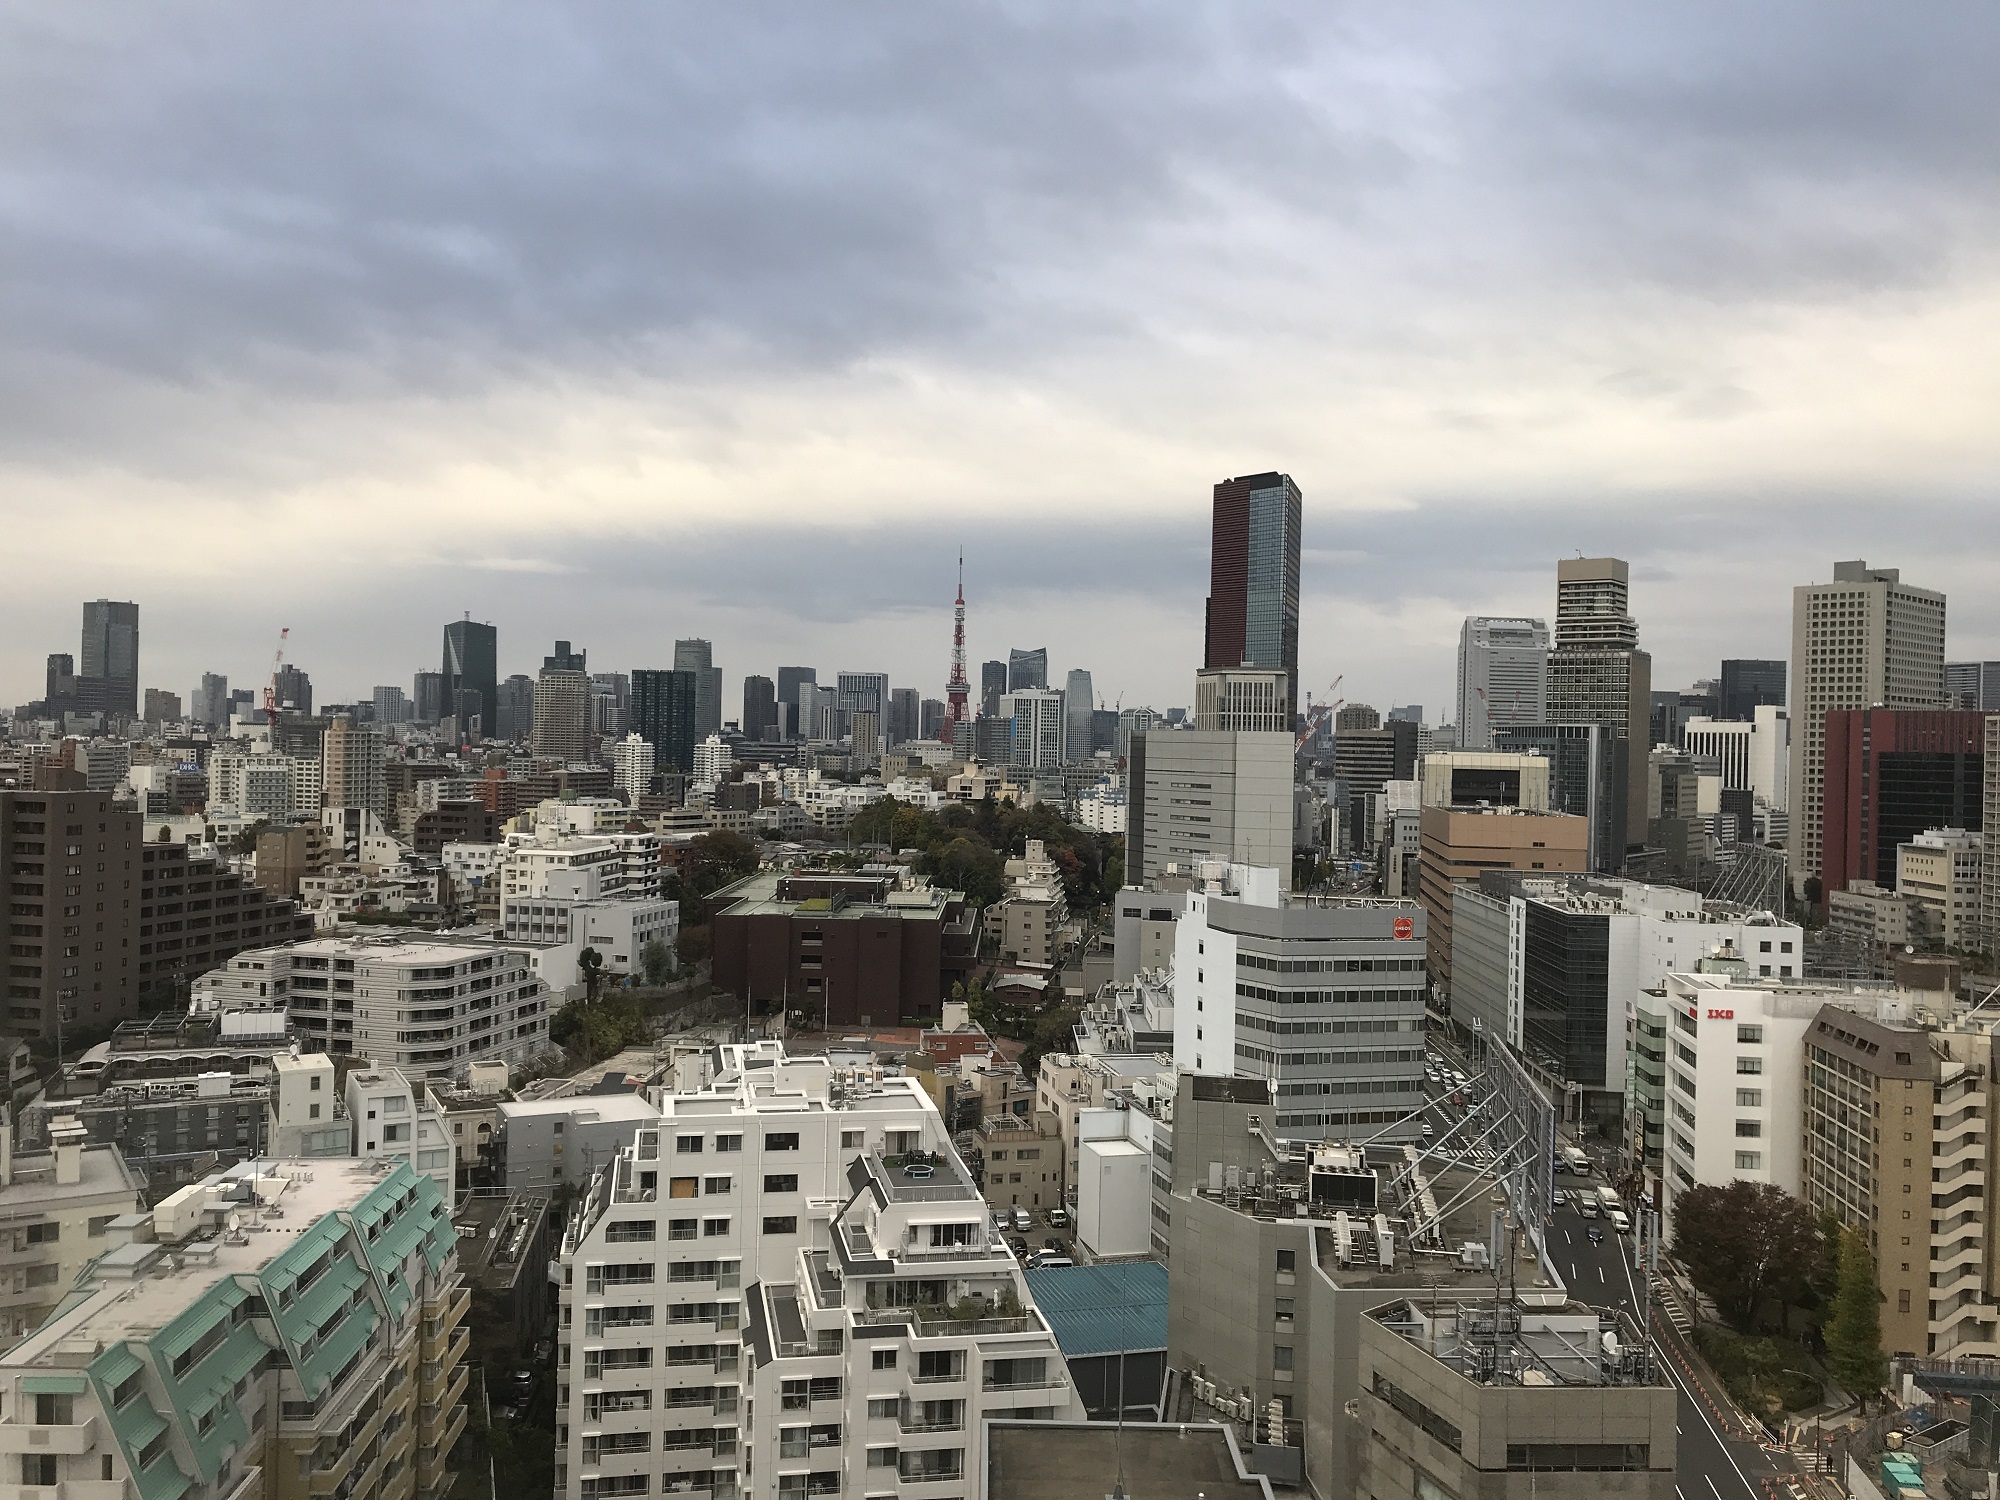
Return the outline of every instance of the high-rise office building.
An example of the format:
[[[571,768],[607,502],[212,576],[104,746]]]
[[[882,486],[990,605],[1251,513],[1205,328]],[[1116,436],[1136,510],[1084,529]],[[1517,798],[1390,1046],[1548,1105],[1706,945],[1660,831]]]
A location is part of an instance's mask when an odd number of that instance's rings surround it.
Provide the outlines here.
[[[1251,666],[1286,671],[1289,681],[1287,708],[1295,713],[1298,699],[1298,647],[1300,600],[1301,491],[1288,475],[1271,472],[1218,482],[1213,491],[1211,582],[1206,604],[1204,666],[1208,668]]]
[[[359,723],[347,714],[336,715],[322,737],[322,787],[327,808],[357,808],[384,815],[388,812],[383,734],[379,726]]]
[[[1495,728],[1543,724],[1547,719],[1550,636],[1544,620],[1521,617],[1468,617],[1463,623],[1458,655],[1456,712],[1461,748],[1492,749]]]
[[[1041,769],[1059,766],[1063,760],[1063,694],[1049,689],[1024,689],[1009,694],[1002,702],[1002,715],[1011,722],[1009,761],[1016,767]]]
[[[570,641],[557,640],[554,653],[546,658],[534,690],[532,744],[535,756],[571,762],[588,759],[590,735],[590,713],[593,685],[587,670],[585,651],[572,652]]]
[[[1048,685],[1048,655],[1046,647],[1029,650],[1011,649],[1007,666],[1006,689],[1009,693],[1027,689],[1046,689]]]
[[[1797,888],[1821,874],[1827,713],[1836,710],[1887,708],[1936,709],[1942,705],[1946,602],[1944,594],[1900,583],[1899,569],[1870,569],[1864,560],[1836,562],[1832,582],[1795,587],[1790,681],[1792,746],[1789,780],[1791,877]]]
[[[44,710],[48,717],[59,719],[65,714],[77,711],[80,706],[74,657],[68,653],[50,653],[46,659]]]
[[[136,717],[139,711],[138,667],[139,661],[139,607],[136,603],[101,599],[84,604],[78,672],[78,694],[85,710]]]
[[[711,644],[707,639],[689,638],[676,641],[674,670],[694,673],[696,678],[695,720],[698,739],[719,731],[721,724],[722,690],[722,672],[713,665]]]
[[[444,626],[442,659],[443,695],[441,717],[456,718],[461,741],[469,739],[476,729],[479,737],[490,737],[497,727],[497,630],[493,625],[472,621],[469,616]]]
[[[772,678],[752,674],[743,678],[743,701],[740,729],[745,739],[759,741],[774,737],[778,726],[777,697]]]
[[[888,723],[886,745],[893,746],[918,738],[920,729],[920,694],[914,688],[898,688],[891,691],[888,707]]]
[[[530,739],[533,727],[534,680],[524,674],[512,674],[496,688],[496,721],[492,736],[503,742],[516,743]]]
[[[1151,886],[1171,871],[1190,875],[1203,860],[1277,868],[1281,888],[1290,889],[1294,810],[1293,737],[1291,732],[1172,731],[1142,727],[1141,718],[1149,711],[1135,710],[1130,726],[1120,725],[1128,740],[1127,884]]]
[[[1946,663],[1943,669],[1945,696],[1951,707],[1989,712],[2000,712],[2000,661]]]
[[[1722,662],[1717,691],[1719,700],[1715,717],[1728,720],[1751,721],[1760,706],[1785,706],[1787,702],[1787,663],[1781,660],[1726,659]]]
[[[1095,706],[1091,674],[1087,670],[1072,669],[1067,675],[1064,697],[1064,759],[1072,763],[1089,760],[1093,752],[1092,716]]]
[[[937,741],[944,730],[946,703],[942,699],[922,699],[919,708],[919,732],[917,737],[926,741]]]
[[[392,685],[379,685],[373,688],[371,695],[374,712],[374,720],[379,726],[405,723],[412,717],[410,700],[400,687]]]
[[[694,747],[703,736],[696,733],[697,713],[698,675],[691,671],[644,669],[632,672],[632,729],[654,746],[658,768],[691,775],[694,767]]]
[[[310,716],[313,711],[313,689],[309,674],[292,663],[287,663],[279,668],[275,675],[275,694],[279,711]]]
[[[1287,698],[1291,680],[1282,670],[1255,668],[1203,668],[1196,677],[1195,729],[1206,731],[1290,732],[1291,722]]]
[[[778,724],[782,738],[793,739],[806,737],[805,716],[801,705],[811,700],[802,697],[802,688],[816,688],[816,668],[789,666],[778,668],[776,688]]]
[[[1629,609],[1629,567],[1624,560],[1613,558],[1577,558],[1558,560],[1558,593],[1554,640],[1549,662],[1547,721],[1554,724],[1595,723],[1608,725],[1627,740],[1626,826],[1629,840],[1637,842],[1648,823],[1650,799],[1647,772],[1651,714],[1651,658],[1637,647],[1638,629]]]
[[[190,713],[197,722],[218,728],[227,726],[230,696],[227,676],[204,672],[200,685],[191,696]]]
[[[886,713],[890,691],[888,674],[869,672],[842,672],[837,675],[837,704],[842,713],[850,717],[856,713],[865,712],[877,714],[878,722]]]
[[[1821,825],[1822,911],[1832,893],[1846,890],[1852,881],[1863,880],[1894,889],[1897,847],[1930,829],[1946,828],[1983,832],[1985,716],[1973,710],[1872,709],[1829,711],[1823,718]]]
[[[979,714],[990,719],[998,716],[1000,699],[1008,690],[1008,664],[1002,661],[993,660],[982,663],[981,671],[981,690]]]
[[[177,722],[183,717],[180,696],[164,689],[147,688],[144,695],[144,720],[150,724],[163,724]]]
[[[1549,761],[1549,810],[1585,818],[1588,823],[1589,871],[1609,875],[1622,868],[1626,847],[1628,741],[1607,724],[1508,725],[1493,730],[1494,746],[1499,751],[1540,754]]]
[[[444,716],[444,677],[442,673],[424,670],[414,672],[411,696],[415,721],[433,725]]]

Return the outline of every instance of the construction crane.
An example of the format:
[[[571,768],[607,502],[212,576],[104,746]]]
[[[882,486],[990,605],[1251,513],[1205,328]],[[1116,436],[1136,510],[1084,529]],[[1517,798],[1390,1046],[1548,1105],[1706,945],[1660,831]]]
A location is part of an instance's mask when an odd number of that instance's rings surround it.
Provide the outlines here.
[[[1301,750],[1316,737],[1326,720],[1345,703],[1344,698],[1337,696],[1339,687],[1344,678],[1344,672],[1336,677],[1329,686],[1327,699],[1311,707],[1306,716],[1306,723],[1298,735],[1295,749]]]
[[[274,657],[272,672],[264,691],[264,705],[268,727],[274,732],[279,720],[278,683],[284,660],[285,646],[289,633],[289,627],[282,627]]]

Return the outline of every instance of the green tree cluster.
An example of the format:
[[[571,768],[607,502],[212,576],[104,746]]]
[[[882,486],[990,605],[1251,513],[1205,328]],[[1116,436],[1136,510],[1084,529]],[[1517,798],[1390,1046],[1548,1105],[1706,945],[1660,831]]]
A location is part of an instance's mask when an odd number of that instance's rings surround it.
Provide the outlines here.
[[[1862,1404],[1885,1385],[1889,1370],[1881,1347],[1880,1294],[1875,1261],[1862,1228],[1842,1229],[1839,1238],[1838,1282],[1823,1330],[1828,1369],[1837,1381]]]
[[[550,1020],[550,1040],[565,1049],[574,1065],[583,1066],[605,1059],[627,1048],[645,1044],[651,1038],[651,1027],[638,998],[615,990],[599,1001],[573,1000],[565,1004]]]
[[[1675,1231],[1671,1254],[1686,1265],[1695,1285],[1709,1296],[1731,1325],[1745,1332],[1754,1331],[1769,1310],[1798,1304],[1807,1293],[1822,1255],[1821,1228],[1809,1206],[1775,1185],[1738,1181],[1718,1186],[1700,1185],[1681,1195],[1675,1210]]]
[[[976,804],[950,804],[934,812],[886,798],[857,813],[847,830],[854,844],[881,844],[893,850],[917,849],[919,870],[939,886],[963,891],[973,905],[992,905],[1005,892],[1004,861],[1023,853],[1027,839],[1041,839],[1062,877],[1071,908],[1086,911],[1110,901],[1124,880],[1123,837],[1099,835],[1066,822],[1054,808],[1044,805],[1021,808],[990,797]]]

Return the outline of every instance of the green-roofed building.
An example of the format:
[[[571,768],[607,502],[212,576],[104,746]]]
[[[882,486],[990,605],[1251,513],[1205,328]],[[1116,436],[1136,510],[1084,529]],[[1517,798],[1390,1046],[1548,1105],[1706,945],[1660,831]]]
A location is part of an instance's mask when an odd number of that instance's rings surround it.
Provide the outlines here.
[[[322,1159],[247,1162],[180,1190],[148,1212],[124,1215],[109,1225],[102,1248],[41,1328],[0,1357],[0,1446],[20,1468],[4,1480],[74,1500],[350,1500],[438,1500],[451,1485],[445,1462],[464,1424],[467,1289],[462,1284],[449,1205],[435,1181],[400,1160]]]

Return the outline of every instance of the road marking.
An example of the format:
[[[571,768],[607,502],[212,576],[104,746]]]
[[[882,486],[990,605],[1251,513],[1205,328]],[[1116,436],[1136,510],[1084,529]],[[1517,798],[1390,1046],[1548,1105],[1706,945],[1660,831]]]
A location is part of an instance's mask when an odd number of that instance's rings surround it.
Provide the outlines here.
[[[1711,1489],[1717,1500],[1721,1500],[1720,1492],[1715,1485],[1712,1477],[1705,1473],[1703,1477]]]
[[[1573,1240],[1566,1228],[1563,1232],[1566,1245],[1573,1244]]]
[[[1600,1265],[1598,1268],[1598,1272],[1601,1284],[1607,1284],[1603,1269]]]

